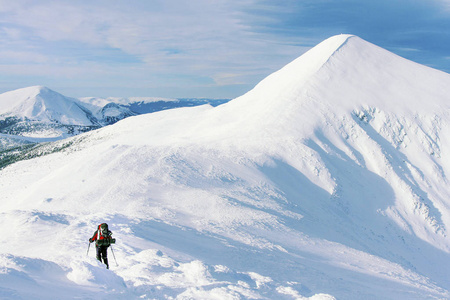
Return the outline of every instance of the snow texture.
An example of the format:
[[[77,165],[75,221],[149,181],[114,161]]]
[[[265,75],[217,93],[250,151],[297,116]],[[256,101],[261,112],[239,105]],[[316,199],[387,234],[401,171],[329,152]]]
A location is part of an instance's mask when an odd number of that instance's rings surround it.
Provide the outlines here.
[[[450,221],[449,155],[450,147],[450,75],[406,60],[352,35],[340,35],[329,38],[277,72],[269,76],[246,94],[218,107],[208,105],[170,110],[127,118],[112,125],[51,144],[42,145],[40,151],[50,154],[12,164],[0,171],[1,200],[0,205],[0,298],[13,299],[315,299],[450,299],[450,243],[448,236]],[[117,266],[109,249],[110,271],[96,261],[93,246],[87,256],[88,239],[100,222],[107,222],[117,241],[113,248]],[[48,151],[48,147],[64,149],[58,152]]]

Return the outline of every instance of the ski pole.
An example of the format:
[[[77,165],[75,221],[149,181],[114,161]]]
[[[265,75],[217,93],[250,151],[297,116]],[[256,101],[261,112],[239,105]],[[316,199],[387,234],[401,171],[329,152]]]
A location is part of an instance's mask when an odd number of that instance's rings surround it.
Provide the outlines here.
[[[118,266],[117,259],[116,261],[115,255],[111,244],[111,249],[116,265],[117,266]]]
[[[87,255],[88,255],[91,242],[90,244],[89,242],[88,246]]]

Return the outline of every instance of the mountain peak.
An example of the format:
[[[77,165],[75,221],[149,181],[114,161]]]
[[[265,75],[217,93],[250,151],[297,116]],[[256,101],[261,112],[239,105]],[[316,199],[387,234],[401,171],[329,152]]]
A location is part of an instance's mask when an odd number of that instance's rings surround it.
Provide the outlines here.
[[[43,92],[50,91],[52,91],[50,89],[44,86],[35,85],[37,86],[32,86],[21,88],[3,93],[4,94],[0,94],[0,104],[2,101],[4,105],[5,99],[6,98],[23,98],[35,96]]]
[[[295,85],[300,86],[312,75],[316,72],[338,51],[352,38],[357,38],[356,36],[347,34],[342,34],[333,36],[323,41],[278,71],[274,72],[259,83],[256,87],[269,85],[274,86],[274,85],[281,86],[285,85],[280,81],[282,81],[286,84],[293,80]]]
[[[45,91],[51,91],[48,87],[39,85],[35,85],[37,86],[32,86],[24,88],[25,89],[35,90],[40,92]]]
[[[324,40],[309,50],[309,51],[313,52],[314,51],[319,51],[319,49],[323,51],[327,49],[332,52],[331,53],[330,57],[344,45],[352,39],[362,39],[358,37],[358,36],[350,34],[338,34],[340,35],[335,35],[328,38]]]
[[[282,68],[264,79],[246,94],[231,101],[218,109],[225,113],[232,114],[238,128],[253,128],[260,133],[261,125],[272,130],[280,129],[284,133],[286,128],[297,130],[299,120],[305,120],[301,126],[310,131],[322,122],[325,114],[334,113],[347,114],[366,106],[401,114],[433,112],[448,108],[448,95],[450,83],[450,75],[446,73],[412,62],[353,35],[344,34],[330,37]],[[250,117],[248,112],[252,112]]]
[[[346,34],[341,34],[330,37],[317,45],[279,70],[269,75],[259,83],[250,91],[243,96],[237,98],[239,101],[233,101],[228,105],[233,105],[237,102],[241,102],[241,98],[248,102],[252,102],[252,105],[258,105],[252,101],[261,103],[260,99],[266,99],[266,101],[275,101],[274,105],[279,105],[283,98],[292,98],[292,95],[286,95],[287,92],[297,91],[301,90],[304,86],[311,78],[315,74],[339,51],[347,44],[350,39],[360,39],[354,35]],[[248,98],[253,98],[253,101]]]
[[[54,122],[67,125],[93,125],[85,111],[76,99],[66,97],[44,86],[32,86],[23,88],[4,93],[0,95],[0,115],[5,115],[28,119],[46,123]]]

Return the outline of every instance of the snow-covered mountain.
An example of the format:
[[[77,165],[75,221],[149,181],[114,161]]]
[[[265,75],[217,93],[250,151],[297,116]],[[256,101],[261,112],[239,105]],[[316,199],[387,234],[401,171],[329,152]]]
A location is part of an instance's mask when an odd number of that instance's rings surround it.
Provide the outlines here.
[[[24,88],[0,94],[0,150],[11,148],[19,145],[56,140],[61,139],[94,129],[100,128],[100,123],[84,105],[77,99],[64,96],[45,87],[39,86],[32,87]]]
[[[0,170],[0,234],[2,246],[0,250],[0,295],[11,298],[44,299],[48,298],[187,299],[450,299],[450,241],[448,237],[450,222],[449,152],[450,148],[450,75],[406,60],[355,36],[341,35],[329,38],[277,72],[273,73],[246,94],[218,107],[199,106],[130,117],[111,125],[64,140],[34,148],[23,154],[24,159]],[[88,240],[98,224],[107,221],[117,240],[114,250],[117,266],[110,251],[111,270],[96,262],[92,249],[87,257]]]
[[[209,104],[215,106],[230,101],[226,99],[166,99],[145,97],[127,98],[101,98],[85,97],[77,99],[64,96],[46,87],[34,86],[0,94],[0,151],[8,151],[19,146],[51,141],[59,140],[85,132],[116,123],[118,121],[131,116],[182,107]],[[0,162],[2,159],[2,153],[0,153]]]
[[[27,119],[49,123],[58,123],[68,125],[74,125],[87,126],[98,125],[93,120],[90,112],[85,109],[76,99],[66,97],[45,87],[39,86],[34,86],[0,94],[0,115],[12,116]]]

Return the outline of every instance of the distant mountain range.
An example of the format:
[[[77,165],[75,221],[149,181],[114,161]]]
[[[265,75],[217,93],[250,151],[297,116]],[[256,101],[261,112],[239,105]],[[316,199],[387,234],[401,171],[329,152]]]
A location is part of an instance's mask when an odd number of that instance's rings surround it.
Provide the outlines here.
[[[215,106],[228,102],[230,99],[199,99],[191,98],[173,99],[140,97],[130,98],[101,98],[87,97],[78,99],[65,96],[46,87],[40,86],[33,86],[0,94],[0,150],[8,149],[25,144],[58,140],[112,124],[127,117],[175,108],[202,105],[207,104]]]

